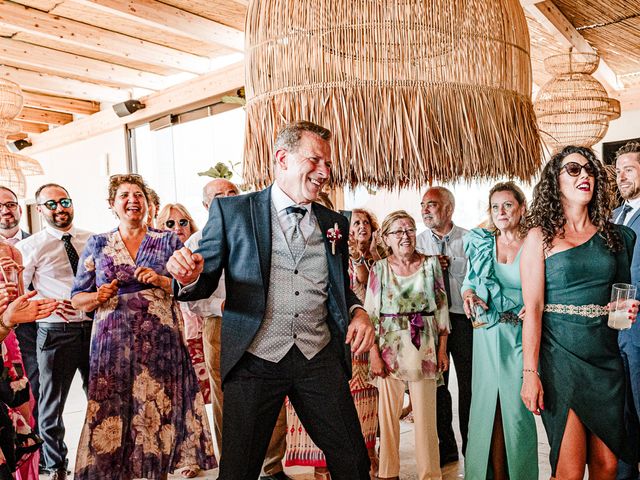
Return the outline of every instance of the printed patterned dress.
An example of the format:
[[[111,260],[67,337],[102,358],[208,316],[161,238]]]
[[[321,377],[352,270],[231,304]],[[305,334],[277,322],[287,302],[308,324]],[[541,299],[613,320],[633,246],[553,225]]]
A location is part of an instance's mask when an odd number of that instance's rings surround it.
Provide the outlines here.
[[[126,248],[118,230],[91,237],[81,257],[72,293],[95,292],[99,286],[117,279],[119,288],[117,295],[96,310],[91,355],[87,413],[79,444],[74,479],[79,480],[101,480],[160,479],[179,468],[196,465],[205,470],[216,467],[211,436],[198,383],[183,337],[179,307],[172,297],[159,288],[139,283],[133,275],[137,267],[149,267],[166,277],[166,264],[173,251],[182,246],[175,234],[149,228],[134,261]]]
[[[442,384],[442,373],[438,371],[437,350],[439,335],[450,332],[450,326],[446,294],[442,275],[437,256],[426,256],[419,270],[409,276],[403,277],[394,274],[386,258],[373,264],[369,279],[365,307],[372,321],[376,334],[376,340],[383,360],[390,377],[405,381],[418,381],[424,379],[435,379],[438,385]],[[379,380],[379,376],[371,380],[374,384]]]
[[[351,393],[356,407],[367,449],[375,448],[378,423],[378,389],[369,383],[369,352],[358,355],[352,354],[352,377],[349,384]],[[287,446],[285,466],[303,466],[326,467],[326,460],[323,453],[310,438],[297,415],[292,405],[287,400],[287,423],[288,427]],[[349,267],[349,272],[351,288],[362,303],[364,303],[366,291],[366,284],[362,284],[357,281],[352,260],[350,258]]]

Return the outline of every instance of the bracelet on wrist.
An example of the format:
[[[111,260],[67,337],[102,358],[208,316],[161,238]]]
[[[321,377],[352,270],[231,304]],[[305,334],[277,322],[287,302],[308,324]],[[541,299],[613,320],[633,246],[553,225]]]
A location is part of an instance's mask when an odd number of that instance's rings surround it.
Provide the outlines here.
[[[526,373],[533,373],[540,377],[538,370],[534,369],[523,369],[523,374]]]
[[[15,329],[17,325],[10,326],[5,323],[4,317],[0,317],[0,325],[5,329],[8,331],[13,330]]]

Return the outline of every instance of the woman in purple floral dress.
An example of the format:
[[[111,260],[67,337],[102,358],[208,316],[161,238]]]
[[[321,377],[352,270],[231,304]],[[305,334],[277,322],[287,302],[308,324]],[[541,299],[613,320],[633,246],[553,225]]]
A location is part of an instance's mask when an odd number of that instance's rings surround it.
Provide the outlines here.
[[[78,480],[96,480],[165,479],[168,474],[180,468],[195,465],[205,470],[216,467],[212,442],[202,396],[181,332],[180,309],[171,296],[171,282],[165,267],[170,255],[182,245],[174,233],[147,228],[145,222],[147,208],[146,187],[138,175],[118,175],[111,178],[109,189],[109,203],[121,221],[119,227],[111,232],[91,237],[82,254],[72,292],[72,301],[75,308],[95,312],[91,357],[87,413],[79,444],[74,478]]]

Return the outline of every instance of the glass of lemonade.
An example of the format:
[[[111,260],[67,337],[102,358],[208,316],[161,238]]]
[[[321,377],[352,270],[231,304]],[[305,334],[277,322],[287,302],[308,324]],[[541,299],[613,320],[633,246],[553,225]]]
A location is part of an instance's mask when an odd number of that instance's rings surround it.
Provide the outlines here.
[[[610,310],[608,320],[608,326],[613,329],[622,330],[631,328],[632,323],[628,312],[631,302],[636,296],[636,287],[633,285],[622,283],[617,283],[612,286]]]

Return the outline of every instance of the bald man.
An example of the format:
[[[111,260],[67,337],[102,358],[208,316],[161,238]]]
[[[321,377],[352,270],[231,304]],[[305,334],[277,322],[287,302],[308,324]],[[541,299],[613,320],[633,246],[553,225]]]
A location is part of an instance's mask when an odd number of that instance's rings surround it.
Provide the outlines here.
[[[222,393],[220,371],[220,345],[221,319],[225,296],[224,276],[220,278],[218,287],[208,299],[190,302],[186,302],[191,311],[203,318],[203,341],[206,366],[211,380],[212,394],[212,402],[214,418],[214,430],[219,451],[222,439]],[[216,198],[235,196],[239,194],[238,187],[226,179],[218,178],[207,183],[203,188],[203,206],[208,210],[212,201]],[[202,230],[197,230],[187,241],[185,245],[192,251],[196,250],[202,237]]]

